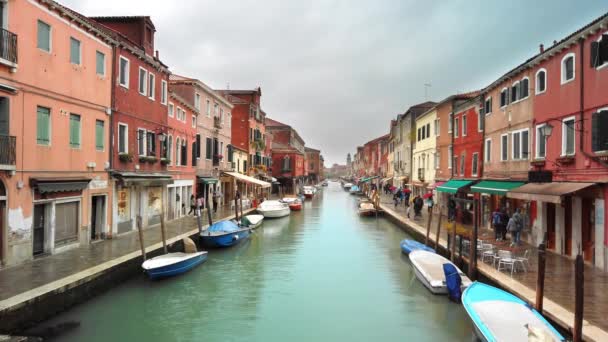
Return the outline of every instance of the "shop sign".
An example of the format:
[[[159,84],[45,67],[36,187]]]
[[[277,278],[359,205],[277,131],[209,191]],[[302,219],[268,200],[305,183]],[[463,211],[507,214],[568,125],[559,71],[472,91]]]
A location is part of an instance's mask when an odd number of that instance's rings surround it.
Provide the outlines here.
[[[108,181],[106,180],[100,180],[94,179],[89,182],[89,189],[94,189],[92,190],[99,189],[106,189],[108,186]]]

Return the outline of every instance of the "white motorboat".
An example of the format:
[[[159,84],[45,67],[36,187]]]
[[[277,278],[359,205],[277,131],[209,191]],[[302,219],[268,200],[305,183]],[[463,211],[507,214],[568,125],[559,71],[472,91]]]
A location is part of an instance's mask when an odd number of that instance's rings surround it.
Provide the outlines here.
[[[316,191],[317,190],[313,187],[309,186],[304,186],[303,189],[303,193],[306,198],[312,198],[314,195]]]
[[[269,200],[263,202],[258,206],[257,211],[266,218],[277,218],[287,216],[290,214],[290,209],[288,204],[278,201],[273,200]]]
[[[262,224],[264,217],[263,215],[259,215],[254,214],[250,215],[247,215],[242,219],[240,223],[244,226],[248,228],[253,229],[257,228]]]
[[[409,253],[409,258],[414,268],[416,276],[433,294],[446,294],[448,293],[445,276],[443,268],[444,264],[453,264],[451,261],[438,254],[422,250],[416,250]],[[472,284],[471,280],[459,269],[454,265],[461,278],[461,289],[463,290]]]
[[[285,197],[280,200],[283,202],[289,204],[293,203],[299,200],[297,197]]]
[[[348,190],[354,185],[351,183],[347,183],[343,185],[344,189]]]

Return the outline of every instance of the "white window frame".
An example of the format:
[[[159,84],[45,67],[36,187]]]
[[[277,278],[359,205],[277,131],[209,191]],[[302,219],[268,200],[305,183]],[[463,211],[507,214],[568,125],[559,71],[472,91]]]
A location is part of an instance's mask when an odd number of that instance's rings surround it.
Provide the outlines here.
[[[459,164],[460,170],[460,175],[463,176],[465,175],[466,171],[466,156],[467,155],[463,154],[459,156],[460,161],[459,159],[460,166]]]
[[[141,157],[143,156],[147,156],[147,130],[142,128],[138,128],[136,138],[138,143],[137,146],[137,155]],[[140,132],[143,132],[143,153],[145,154],[141,154],[139,149],[140,137]]]
[[[172,102],[169,102],[168,105],[168,116],[170,117],[174,117],[175,106],[174,105]]]
[[[545,93],[547,89],[547,83],[548,85],[547,79],[547,75],[548,77],[547,70],[544,68],[542,68],[538,70],[535,75],[535,95],[539,95]],[[544,83],[544,89],[543,91],[539,91],[539,87],[538,86],[539,82],[538,81],[538,77],[541,72],[544,72],[545,78]]]
[[[453,113],[449,113],[448,118],[448,133],[452,133],[453,129],[453,123],[454,117]]]
[[[454,132],[454,137],[457,138],[460,136],[458,134],[460,122],[459,120],[459,117],[455,117],[454,120],[453,130]]]
[[[195,93],[194,98],[194,107],[199,111],[200,111],[200,107],[201,95],[199,93]]]
[[[435,136],[438,137],[440,136],[440,120],[438,117],[435,121],[435,128],[434,126],[435,132]]]
[[[227,115],[228,116],[227,123],[227,127],[230,128],[231,128],[231,112],[228,112]]]
[[[486,138],[484,144],[484,162],[488,163],[491,162],[492,143],[492,139],[490,138]]]
[[[467,131],[466,133],[468,122],[467,124],[466,115],[465,113],[461,118],[462,118],[462,131],[461,135],[462,137],[466,137],[467,135]]]
[[[107,76],[106,75],[106,54],[96,49],[95,56],[96,75],[103,77]],[[97,55],[100,54],[103,56],[103,73],[101,74],[97,73]]]
[[[434,159],[435,169],[439,169],[440,167],[440,152],[438,151],[436,151],[434,155]]]
[[[482,122],[485,123],[484,121],[485,115],[480,111],[479,110],[477,114],[478,118],[478,127],[477,131],[479,132],[483,132]]]
[[[155,100],[155,87],[156,81],[155,74],[151,73],[153,72],[148,72],[148,98],[152,100]]]
[[[562,144],[561,155],[562,157],[567,156],[574,156],[576,153],[576,123],[575,119],[576,120],[575,116],[569,116],[571,117],[564,118],[562,121]],[[565,123],[569,121],[573,121],[574,123],[573,131],[574,135],[573,140],[573,153],[571,154],[567,154],[565,153],[566,147],[566,127]]]
[[[513,88],[515,86],[517,91],[515,92],[516,96],[516,100],[512,100],[512,98],[508,99],[510,100],[512,104],[516,103],[520,101],[521,89],[520,80],[516,80],[518,81],[513,82],[510,88],[511,92],[510,94],[507,94],[512,96]]]
[[[206,99],[206,106],[207,104],[206,111],[206,116],[209,117],[210,117],[211,111],[211,101],[208,99]]]
[[[36,23],[36,38],[37,40],[38,28],[38,21],[48,26],[49,28],[49,49],[48,51],[41,48],[37,47],[38,49],[39,50],[49,54],[53,51],[53,38],[52,40],[53,34],[53,26],[48,23],[45,21],[38,19]],[[36,45],[38,46],[38,42],[36,40]],[[8,6],[6,10],[8,14]],[[9,3],[5,2],[5,7],[7,3],[8,4]]]
[[[129,137],[128,135],[129,131],[128,128],[128,124],[120,122],[118,124],[118,131],[117,138],[118,142],[117,145],[118,153],[129,153],[129,148],[128,141]],[[120,150],[120,127],[122,126],[126,128],[125,141],[125,148],[126,150],[122,152]]]
[[[562,59],[560,64],[561,78],[561,85],[563,85],[573,81],[576,77],[576,57],[575,53],[571,52],[565,55]],[[573,76],[571,79],[567,80],[565,78],[565,70],[566,72],[565,65],[565,61],[572,56],[573,60]]]
[[[528,76],[526,76],[522,78],[519,83],[520,83],[519,91],[521,97],[524,88],[523,87],[523,81],[526,80],[528,81],[528,92],[526,96],[524,97],[519,98],[518,101],[522,101],[528,99],[530,95],[530,80]]]
[[[196,115],[192,115],[191,117],[192,123],[192,128],[196,128],[197,126],[197,120]]]
[[[169,160],[168,165],[173,165],[173,163],[174,143],[172,134],[169,134],[167,138],[168,139],[167,146],[168,152],[167,157]]]
[[[478,176],[479,166],[480,161],[479,160],[479,154],[480,153],[476,152],[472,154],[472,161],[471,159],[472,167],[472,176]],[[477,161],[477,166],[476,170],[473,166],[475,165],[474,163],[476,159]],[[473,172],[474,171],[476,172]]]
[[[535,159],[542,160],[544,160],[546,157],[547,141],[547,137],[543,137],[545,138],[545,155],[540,157],[539,153],[540,145],[540,135],[541,137],[540,130],[547,125],[544,123],[540,124],[535,127]]]
[[[181,164],[181,153],[182,145],[181,138],[178,136],[176,136],[175,139],[175,146],[173,147],[175,150],[175,166],[180,166]],[[179,146],[179,152],[177,149]]]
[[[181,107],[177,106],[176,107],[176,119],[180,121],[184,121],[184,119],[182,119],[182,115],[183,111]]]
[[[82,41],[72,36],[70,36],[70,42],[69,46],[70,52],[70,64],[80,66],[82,66],[83,62],[82,48]],[[77,41],[79,50],[78,52],[79,56],[79,63],[73,63],[71,60],[71,46],[72,40]]]
[[[501,134],[500,139],[500,147],[501,145],[500,154],[500,160],[503,162],[508,161],[508,152],[509,138],[509,134],[507,133],[503,134]],[[503,154],[503,151],[505,147],[507,149],[506,154]],[[505,143],[503,138],[505,137],[506,135],[507,139],[506,143]],[[506,155],[506,159],[503,159],[503,156]]]
[[[148,81],[148,74],[147,70],[140,66],[138,69],[138,91],[140,95],[147,96],[147,91],[149,79]],[[143,75],[144,81],[144,88],[142,93],[141,87],[142,75],[141,71],[144,71],[144,77]]]
[[[594,69],[598,70],[602,69],[608,66],[608,60],[601,65],[598,66]],[[600,43],[604,34],[608,34],[608,31],[605,31],[601,33],[597,39],[596,42]]]
[[[168,90],[167,86],[167,82],[165,80],[161,80],[161,104],[166,105],[167,105],[168,96],[167,90]]]
[[[454,146],[450,145],[448,147],[448,169],[452,169],[453,165],[453,147]]]
[[[507,87],[505,87],[501,89],[500,94],[499,101],[502,96],[502,93],[505,92],[505,104],[499,107],[501,108],[499,109],[503,109],[507,107],[509,103],[509,92]]]
[[[129,89],[130,71],[130,60],[126,58],[121,55],[120,57],[119,55],[119,85],[127,89]],[[121,66],[120,61],[122,60],[126,61],[126,73],[125,78],[126,84],[124,84],[120,82],[121,78]]]
[[[521,129],[512,131],[510,132],[511,136],[511,154],[512,160],[516,161],[527,160],[529,159],[530,151],[530,135],[529,128],[524,128],[526,129]],[[523,132],[528,132],[528,156],[524,157],[523,154]],[[519,134],[519,158],[515,158],[515,134]]]
[[[488,115],[492,113],[493,102],[492,97],[493,96],[488,96],[490,97],[485,98],[483,106],[484,110],[484,115]],[[486,108],[486,104],[489,100],[490,104],[489,102],[489,112],[485,112]]]

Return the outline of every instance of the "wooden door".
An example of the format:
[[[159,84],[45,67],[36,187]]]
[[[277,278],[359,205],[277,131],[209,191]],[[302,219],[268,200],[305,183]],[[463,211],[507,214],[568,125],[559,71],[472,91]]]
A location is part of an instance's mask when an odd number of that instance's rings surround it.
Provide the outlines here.
[[[546,221],[547,239],[547,249],[555,250],[556,246],[555,245],[555,237],[556,239],[555,230],[555,225],[556,205],[553,203],[546,203],[546,218],[545,223]]]
[[[594,229],[595,223],[594,225],[595,213],[594,200],[586,198],[582,200],[582,211],[581,216],[582,220],[581,225],[581,242],[583,255],[585,261],[592,262],[594,253],[594,236],[595,234]]]
[[[33,233],[33,255],[38,255],[44,253],[45,228],[45,205],[35,205],[34,208]]]
[[[566,196],[564,200],[564,209],[565,213],[564,218],[564,226],[565,230],[564,235],[565,240],[564,253],[566,255],[572,255],[572,197]]]

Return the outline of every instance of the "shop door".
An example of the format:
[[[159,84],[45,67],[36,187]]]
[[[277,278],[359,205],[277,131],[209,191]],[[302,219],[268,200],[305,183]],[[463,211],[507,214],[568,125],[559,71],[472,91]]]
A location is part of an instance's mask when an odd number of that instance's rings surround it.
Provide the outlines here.
[[[64,245],[78,240],[78,232],[79,202],[69,202],[67,203],[60,203],[55,205],[55,246]]]
[[[34,205],[33,236],[33,255],[35,256],[44,253],[45,227],[46,226],[45,211],[46,205],[42,204]]]
[[[553,203],[546,203],[546,218],[547,240],[547,249],[555,250],[555,225],[556,205]]]
[[[589,262],[593,261],[594,250],[595,240],[594,242],[595,231],[594,226],[595,228],[595,209],[594,200],[586,198],[582,200],[582,211],[581,216],[582,220],[581,225],[581,239],[583,255],[585,261]]]
[[[104,223],[105,205],[105,196],[92,196],[91,201],[91,240],[100,239],[102,232]]]
[[[572,199],[570,196],[566,196],[564,202],[565,200],[564,206],[565,216],[564,221],[565,232],[564,237],[565,239],[564,254],[569,256],[572,255]]]

